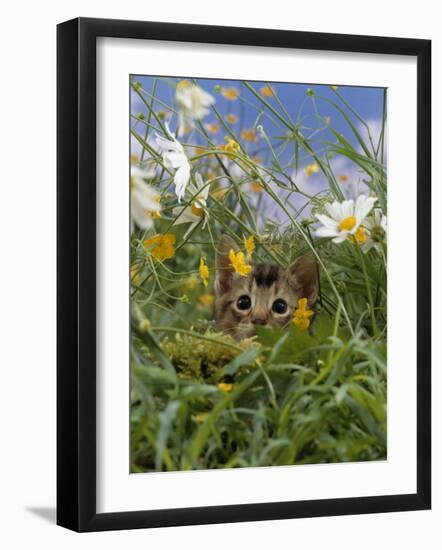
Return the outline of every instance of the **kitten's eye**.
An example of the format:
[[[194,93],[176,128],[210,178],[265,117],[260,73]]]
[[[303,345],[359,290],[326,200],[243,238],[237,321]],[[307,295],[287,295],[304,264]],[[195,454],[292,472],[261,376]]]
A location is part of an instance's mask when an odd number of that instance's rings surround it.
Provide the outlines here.
[[[239,297],[237,301],[237,305],[238,309],[242,310],[246,310],[250,309],[251,305],[251,301],[250,297],[246,295],[243,295]]]
[[[272,308],[273,312],[277,313],[278,314],[283,314],[287,312],[288,306],[284,299],[278,299],[273,302]]]

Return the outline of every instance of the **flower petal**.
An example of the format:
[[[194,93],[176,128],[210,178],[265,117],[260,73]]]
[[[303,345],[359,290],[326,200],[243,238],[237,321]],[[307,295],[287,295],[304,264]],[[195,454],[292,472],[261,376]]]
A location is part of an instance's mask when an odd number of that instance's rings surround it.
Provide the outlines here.
[[[357,220],[357,225],[361,224],[367,215],[371,210],[378,198],[372,197],[368,197],[365,195],[360,195],[356,200],[356,202],[354,214]]]
[[[324,226],[331,229],[336,229],[337,231],[338,224],[336,221],[329,217],[325,215],[321,214],[317,214],[316,217],[323,225]]]
[[[341,205],[341,219],[344,219],[354,215],[354,202],[351,198],[351,200],[344,201]]]
[[[194,215],[191,211],[190,206],[184,209],[181,207],[175,207],[173,210],[173,216],[177,218],[173,225],[178,225],[186,223],[192,223],[199,222],[201,218]]]
[[[338,201],[334,201],[334,202],[330,204],[330,203],[326,204],[325,208],[326,210],[334,220],[339,221],[341,220],[341,206],[339,202]]]
[[[185,190],[190,178],[190,166],[188,163],[179,167],[175,175],[174,181],[175,185],[175,192],[177,196],[179,203],[184,196]]]
[[[327,227],[321,227],[316,230],[316,236],[321,237],[336,237],[340,233],[336,230],[338,229],[334,229]]]
[[[347,237],[346,233],[345,235],[342,234],[336,237],[337,238],[332,239],[332,242],[339,244],[345,241]]]
[[[144,209],[140,203],[136,201],[132,201],[131,206],[131,216],[137,226],[142,229],[149,229],[153,226],[153,222],[152,218],[149,214],[149,212]]]

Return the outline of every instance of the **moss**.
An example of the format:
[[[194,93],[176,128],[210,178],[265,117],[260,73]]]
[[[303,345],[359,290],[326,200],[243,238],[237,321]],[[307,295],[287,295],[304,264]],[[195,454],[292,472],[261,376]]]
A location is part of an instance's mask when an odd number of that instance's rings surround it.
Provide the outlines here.
[[[198,334],[191,336],[176,334],[173,338],[167,337],[160,343],[163,350],[171,360],[179,374],[183,378],[204,381],[211,378],[216,372],[230,362],[243,351],[250,348],[252,346],[256,345],[253,339],[247,339],[240,342],[235,341],[231,336],[220,333],[208,332],[203,335],[210,337],[212,341],[205,340],[198,337]],[[219,343],[213,342],[216,339]]]

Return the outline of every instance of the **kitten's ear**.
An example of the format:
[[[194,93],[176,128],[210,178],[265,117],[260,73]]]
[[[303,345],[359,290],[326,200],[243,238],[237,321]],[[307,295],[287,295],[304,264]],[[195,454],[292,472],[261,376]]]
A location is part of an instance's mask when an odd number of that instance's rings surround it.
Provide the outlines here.
[[[216,275],[215,290],[217,294],[222,294],[229,290],[232,282],[233,269],[230,263],[229,256],[230,249],[233,249],[237,253],[239,249],[237,245],[233,239],[224,233],[220,238],[217,251],[216,260],[216,268],[217,272]]]
[[[308,305],[311,306],[316,302],[318,295],[319,282],[318,281],[318,267],[315,258],[311,255],[304,255],[299,257],[291,264],[287,270],[291,286],[293,287],[299,299],[305,297],[308,301]]]

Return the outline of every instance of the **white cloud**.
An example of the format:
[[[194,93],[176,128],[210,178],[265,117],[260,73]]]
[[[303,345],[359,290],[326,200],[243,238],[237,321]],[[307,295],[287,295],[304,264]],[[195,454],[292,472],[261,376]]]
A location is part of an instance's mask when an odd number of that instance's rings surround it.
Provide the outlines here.
[[[376,119],[368,119],[366,123],[370,132],[375,149],[378,147],[379,141],[381,135],[382,129],[382,119],[378,118]],[[358,123],[357,130],[371,151],[371,147],[369,139],[369,135],[366,127],[362,123]],[[384,163],[386,166],[388,147],[388,124],[386,124],[384,131]],[[357,152],[363,153],[362,148],[358,143]]]

